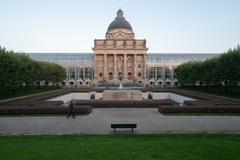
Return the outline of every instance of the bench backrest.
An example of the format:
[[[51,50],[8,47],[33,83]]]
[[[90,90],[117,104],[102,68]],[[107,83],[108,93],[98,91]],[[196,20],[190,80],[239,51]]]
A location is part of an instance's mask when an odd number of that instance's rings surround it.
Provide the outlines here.
[[[111,124],[111,128],[136,128],[137,126],[137,124]]]

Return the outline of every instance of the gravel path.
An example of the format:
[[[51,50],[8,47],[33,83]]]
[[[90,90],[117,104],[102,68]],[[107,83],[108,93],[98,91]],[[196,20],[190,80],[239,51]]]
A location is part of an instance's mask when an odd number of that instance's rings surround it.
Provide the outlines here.
[[[94,108],[92,113],[87,116],[78,116],[74,119],[70,118],[68,119],[64,116],[39,116],[5,117],[0,117],[0,134],[6,135],[11,134],[17,135],[24,134],[52,134],[87,133],[94,133],[99,134],[112,133],[112,129],[110,127],[110,123],[137,123],[137,128],[134,133],[198,133],[202,132],[213,133],[240,133],[240,116],[166,116],[161,114],[157,112],[157,109],[135,108],[100,108],[98,109]],[[128,131],[129,130],[124,130],[124,133]]]

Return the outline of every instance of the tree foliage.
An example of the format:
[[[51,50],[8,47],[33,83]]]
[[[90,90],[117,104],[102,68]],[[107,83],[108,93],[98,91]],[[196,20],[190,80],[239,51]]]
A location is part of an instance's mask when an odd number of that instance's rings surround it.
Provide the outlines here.
[[[30,86],[34,86],[34,83],[38,81],[46,81],[56,83],[63,81],[65,77],[65,69],[61,66],[57,64],[46,62],[41,62],[33,60],[27,55],[23,53],[17,53],[12,51],[8,51],[4,48],[0,48],[0,88],[15,88],[19,87],[23,84],[29,85]]]
[[[216,57],[211,59],[206,60],[202,62],[198,61],[193,61],[182,64],[177,67],[176,72],[176,76],[180,83],[185,84],[189,84],[193,85],[197,82],[201,84],[210,85],[218,85],[223,82],[226,87],[231,86],[236,86],[240,81],[240,48],[239,44],[236,48],[228,50],[227,52]]]

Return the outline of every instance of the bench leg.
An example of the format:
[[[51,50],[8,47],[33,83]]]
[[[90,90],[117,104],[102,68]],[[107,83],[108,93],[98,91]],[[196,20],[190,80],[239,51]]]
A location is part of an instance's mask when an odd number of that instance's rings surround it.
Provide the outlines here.
[[[132,127],[132,131],[133,133],[133,129]]]
[[[114,128],[114,132],[116,132],[116,128]]]

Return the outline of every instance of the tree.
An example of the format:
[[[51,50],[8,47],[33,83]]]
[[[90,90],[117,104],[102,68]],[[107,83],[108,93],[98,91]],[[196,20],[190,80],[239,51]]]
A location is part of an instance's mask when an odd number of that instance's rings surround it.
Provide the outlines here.
[[[238,45],[237,47],[232,50],[233,49],[229,49],[227,53],[225,53],[219,57],[219,70],[221,78],[225,84],[225,92],[228,92],[228,88],[234,86],[236,86],[239,81],[240,83],[240,46]]]
[[[233,86],[237,86],[237,85],[240,81],[240,48],[239,44],[236,48],[232,49],[231,49],[227,52],[221,55],[211,59],[203,61],[204,62],[189,62],[179,65],[176,70],[176,76],[180,83],[189,84],[190,82],[193,86],[198,80],[200,83],[203,82],[208,86],[209,85],[219,85],[220,81],[225,83],[226,93],[228,89],[228,88]]]
[[[176,70],[176,77],[180,83],[186,84],[190,84],[194,86],[197,81],[201,79],[201,76],[200,76],[202,72],[201,63],[199,62],[194,61],[190,61],[190,62],[185,63],[178,66]]]
[[[11,89],[15,90],[14,89],[19,87],[24,83],[28,86],[32,86],[34,87],[35,82],[38,81],[44,80],[55,83],[61,82],[65,77],[65,69],[61,66],[57,64],[46,62],[40,62],[33,60],[27,55],[23,53],[17,53],[12,51],[8,51],[0,46],[0,88]]]

